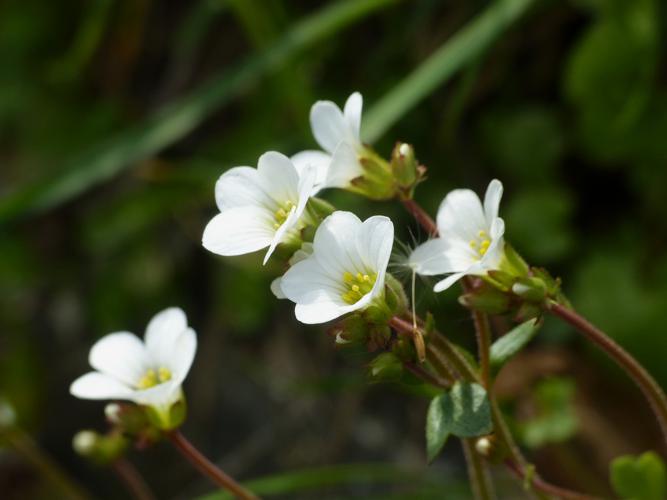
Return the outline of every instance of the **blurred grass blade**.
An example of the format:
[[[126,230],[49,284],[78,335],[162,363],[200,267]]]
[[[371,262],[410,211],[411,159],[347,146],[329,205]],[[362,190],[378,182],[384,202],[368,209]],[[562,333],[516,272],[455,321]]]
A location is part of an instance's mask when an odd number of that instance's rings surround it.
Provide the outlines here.
[[[243,484],[259,496],[280,495],[304,491],[342,485],[358,484],[377,485],[381,483],[388,484],[404,483],[412,485],[416,484],[423,485],[429,482],[428,473],[402,469],[395,466],[380,464],[365,464],[361,463],[320,467],[273,475],[247,482]],[[217,492],[199,498],[199,500],[232,500],[233,496],[225,492]],[[435,478],[431,478],[431,483],[435,482]]]
[[[464,66],[473,62],[508,27],[526,12],[536,0],[497,0],[489,7],[443,45],[414,71],[372,107],[365,117],[362,129],[365,141],[372,142],[376,140],[412,108],[450,78]]]
[[[298,23],[271,47],[246,60],[234,68],[225,68],[216,76],[189,95],[166,106],[144,121],[123,131],[76,157],[61,170],[57,177],[42,180],[10,194],[0,201],[0,224],[23,214],[48,209],[80,194],[89,188],[114,176],[134,163],[152,155],[181,139],[191,132],[206,118],[239,93],[256,82],[258,78],[281,67],[288,59],[306,48],[331,35],[369,14],[399,0],[343,0],[326,7]]]

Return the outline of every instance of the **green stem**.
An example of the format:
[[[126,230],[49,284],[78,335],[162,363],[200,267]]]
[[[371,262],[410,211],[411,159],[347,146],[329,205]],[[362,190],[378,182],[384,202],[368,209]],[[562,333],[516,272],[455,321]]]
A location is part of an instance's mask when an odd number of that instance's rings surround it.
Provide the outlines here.
[[[472,315],[474,322],[477,340],[482,384],[490,395],[491,393],[490,366],[491,332],[488,317],[485,313],[473,310]]]
[[[547,310],[560,319],[571,325],[601,349],[614,360],[639,387],[648,401],[659,424],[665,441],[667,444],[667,398],[659,385],[639,362],[603,332],[573,310],[552,301],[546,304]]]
[[[15,428],[8,431],[3,435],[11,447],[27,461],[61,492],[64,498],[75,500],[86,500],[90,498],[89,494],[71,479],[67,475],[34,441],[29,435],[20,429]]]
[[[259,500],[259,498],[236,481],[219,468],[202,454],[180,431],[176,430],[167,434],[172,443],[185,458],[189,461],[204,475],[208,477],[219,486],[231,492],[238,498],[242,500]]]
[[[477,500],[491,500],[495,498],[492,484],[487,462],[475,451],[474,439],[461,439],[463,449],[468,471],[468,476],[471,484],[474,497]]]

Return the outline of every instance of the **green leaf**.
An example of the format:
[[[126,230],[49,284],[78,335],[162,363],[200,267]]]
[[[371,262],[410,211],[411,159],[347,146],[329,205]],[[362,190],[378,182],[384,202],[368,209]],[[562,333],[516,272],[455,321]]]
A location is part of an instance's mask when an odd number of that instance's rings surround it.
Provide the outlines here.
[[[450,429],[445,425],[446,421],[444,414],[444,409],[443,400],[449,395],[445,394],[440,394],[432,399],[427,412],[426,427],[426,443],[427,459],[429,463],[435,459],[442,449],[450,434]]]
[[[433,460],[441,450],[450,433],[462,438],[473,437],[488,434],[493,428],[490,405],[485,389],[480,384],[458,381],[448,393],[441,394],[432,400],[427,414],[426,432],[427,454],[429,461]]]
[[[85,151],[60,168],[57,176],[39,180],[7,195],[0,202],[0,224],[26,213],[46,210],[69,200],[90,188],[111,178],[140,161],[155,154],[185,137],[198,127],[204,120],[237,95],[256,83],[261,76],[280,70],[287,61],[306,48],[336,33],[352,23],[379,9],[398,0],[343,0],[326,7],[298,23],[270,47],[249,58],[234,68],[225,68],[190,94],[167,105],[136,125],[123,130]]]
[[[661,500],[667,497],[667,476],[664,463],[655,452],[647,452],[638,457],[628,455],[616,458],[611,464],[610,471],[612,485],[617,494],[623,499],[642,500]]]
[[[497,370],[524,347],[535,335],[541,326],[541,322],[536,319],[531,319],[519,325],[495,341],[491,347],[490,358],[492,367]]]
[[[501,0],[493,3],[489,7],[444,44],[415,70],[370,109],[364,120],[362,131],[366,142],[374,142],[406,113],[465,66],[470,64],[500,36],[502,32],[524,14],[535,0]]]

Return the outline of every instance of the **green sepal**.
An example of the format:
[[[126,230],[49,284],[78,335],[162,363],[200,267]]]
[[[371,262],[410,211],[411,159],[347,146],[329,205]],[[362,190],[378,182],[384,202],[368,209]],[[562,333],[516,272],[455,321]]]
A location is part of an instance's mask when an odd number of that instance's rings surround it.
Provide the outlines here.
[[[397,355],[392,352],[384,352],[377,356],[369,363],[368,372],[371,378],[375,381],[396,381],[400,380],[403,374],[403,364]]]
[[[358,158],[359,163],[363,171],[362,175],[351,180],[348,190],[362,195],[370,199],[378,201],[393,199],[396,195],[396,186],[390,164],[376,153],[372,148],[365,145]]]
[[[501,269],[507,272],[511,275],[518,277],[528,276],[530,269],[529,265],[527,263],[509,243],[505,243],[504,250],[504,258],[500,265]]]
[[[458,299],[459,303],[465,307],[490,314],[503,314],[509,310],[511,301],[511,297],[506,293],[491,285],[486,282],[482,282],[482,284],[476,287],[471,291],[462,295]]]
[[[512,292],[521,298],[521,299],[536,303],[542,303],[549,294],[546,283],[542,279],[534,277],[521,277],[516,281],[512,287]]]
[[[186,418],[187,411],[187,407],[184,396],[181,392],[179,399],[175,402],[165,407],[148,406],[144,406],[149,422],[156,428],[162,431],[170,431],[180,427]]]
[[[394,276],[388,273],[387,272],[385,280],[385,300],[387,305],[394,315],[402,315],[408,310],[408,299],[403,286]]]

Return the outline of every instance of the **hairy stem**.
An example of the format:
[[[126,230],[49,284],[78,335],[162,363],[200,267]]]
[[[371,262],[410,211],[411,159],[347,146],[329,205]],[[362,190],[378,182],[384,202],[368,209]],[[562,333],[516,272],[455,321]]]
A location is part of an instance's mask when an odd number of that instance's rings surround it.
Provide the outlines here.
[[[208,477],[219,486],[230,491],[238,498],[244,500],[258,500],[258,497],[237,482],[209,460],[191,443],[187,439],[180,431],[176,430],[167,434],[172,443],[181,453],[188,460],[204,475]]]
[[[406,209],[417,221],[430,236],[437,236],[438,232],[438,229],[436,224],[428,214],[417,202],[410,198],[401,198],[400,201]]]
[[[155,500],[155,497],[142,477],[135,467],[127,460],[123,458],[120,458],[113,463],[112,467],[116,473],[124,483],[129,491],[136,500]]]
[[[549,302],[546,309],[560,319],[571,325],[601,349],[615,361],[639,387],[648,401],[660,426],[665,441],[667,444],[667,399],[662,389],[641,364],[626,351],[603,332],[573,310],[565,307],[555,302]]]
[[[461,439],[463,449],[468,471],[468,475],[471,485],[475,500],[493,500],[495,497],[487,462],[475,451],[474,439]]]

